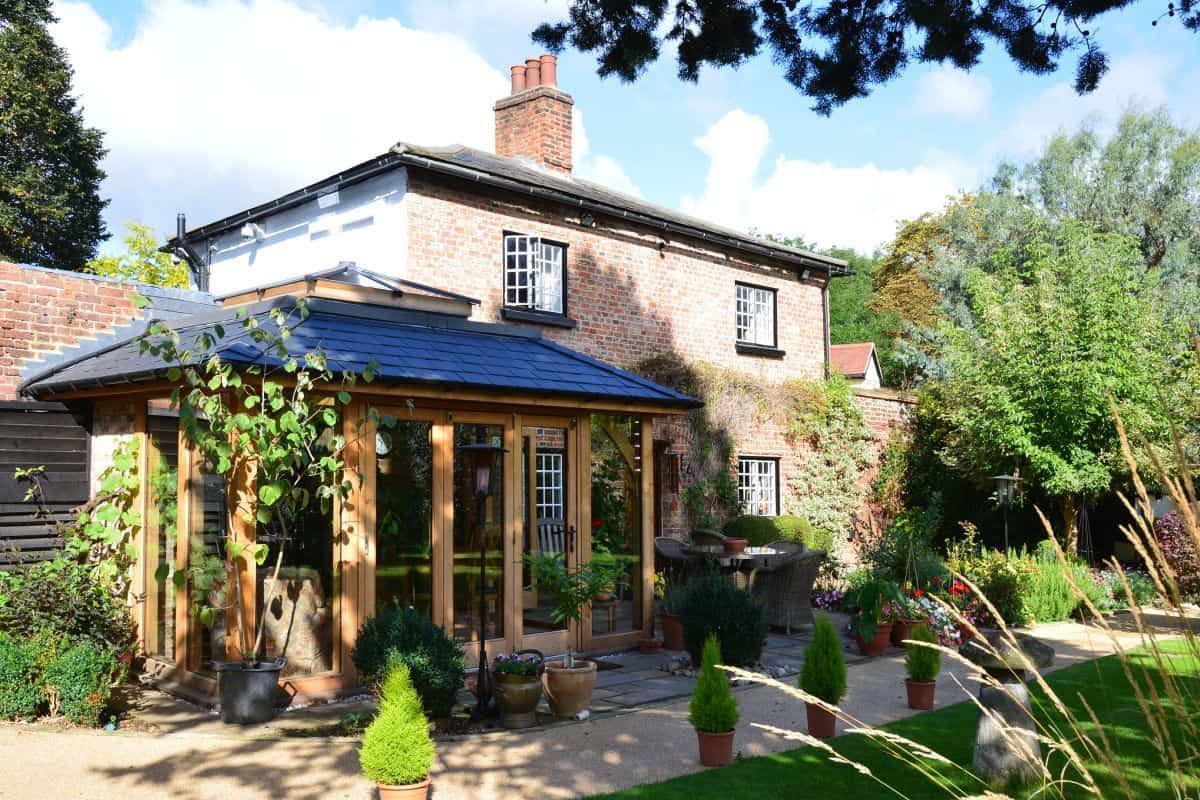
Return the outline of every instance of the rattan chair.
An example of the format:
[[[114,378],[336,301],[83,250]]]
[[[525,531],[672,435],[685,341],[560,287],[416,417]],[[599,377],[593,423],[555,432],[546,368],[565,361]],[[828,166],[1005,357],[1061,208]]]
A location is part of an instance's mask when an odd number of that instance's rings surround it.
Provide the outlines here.
[[[723,534],[716,531],[701,529],[692,530],[691,537],[692,543],[697,546],[710,546],[723,547],[725,541],[727,537]]]
[[[669,586],[674,587],[680,586],[687,582],[695,567],[697,561],[684,552],[685,541],[677,538],[664,536],[654,538],[654,548],[659,568],[665,570]]]
[[[819,571],[820,565],[826,554],[824,550],[806,550],[802,544],[788,541],[773,542],[768,546],[786,553],[770,566],[757,570],[751,590],[763,604],[769,626],[784,628],[789,635],[794,629],[804,629],[813,625],[814,617],[811,605],[811,592]]]

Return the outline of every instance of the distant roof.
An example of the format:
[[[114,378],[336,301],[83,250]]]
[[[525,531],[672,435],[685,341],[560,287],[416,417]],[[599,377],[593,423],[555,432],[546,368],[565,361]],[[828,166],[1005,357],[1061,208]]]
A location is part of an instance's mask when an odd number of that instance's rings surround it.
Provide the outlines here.
[[[719,225],[628,195],[571,175],[551,172],[523,159],[505,157],[460,145],[430,148],[400,142],[384,154],[280,197],[188,231],[186,237],[203,239],[274,212],[306,202],[340,187],[357,183],[401,165],[425,169],[497,188],[523,193],[680,234],[694,237],[720,245],[779,259],[801,269],[808,268],[835,275],[852,274],[844,260],[793,247]],[[180,243],[174,238],[169,243],[175,245]]]
[[[860,379],[865,377],[874,354],[875,346],[872,342],[831,345],[830,350],[830,362],[833,369],[849,378]]]
[[[333,369],[362,373],[373,359],[377,362],[377,382],[527,394],[531,396],[564,396],[583,400],[610,399],[687,409],[701,405],[697,400],[542,338],[539,331],[488,323],[473,322],[450,316],[318,298],[307,301],[308,315],[292,324],[286,347],[294,357],[321,349]],[[143,334],[34,375],[21,386],[22,393],[35,396],[164,378],[166,368],[159,356],[140,352]],[[271,326],[270,313],[273,308],[295,309],[296,298],[285,297],[175,321],[172,326],[186,344],[202,332],[223,332],[212,349],[228,362],[242,366],[281,364],[279,355],[249,338],[240,323],[243,315],[252,316],[263,327]]]

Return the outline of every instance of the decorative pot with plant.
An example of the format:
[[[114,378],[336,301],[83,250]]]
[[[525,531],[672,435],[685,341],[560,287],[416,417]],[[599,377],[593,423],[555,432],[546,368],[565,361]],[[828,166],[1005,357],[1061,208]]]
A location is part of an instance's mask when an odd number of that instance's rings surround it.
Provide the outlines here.
[[[365,776],[377,784],[380,800],[423,800],[427,797],[430,783],[429,772],[435,753],[429,732],[429,724],[422,711],[422,703],[410,680],[408,667],[398,663],[388,673],[383,683],[378,716],[366,729],[360,753],[360,764]]]
[[[924,614],[919,600],[925,593],[919,588],[910,589],[906,586],[902,594],[904,600],[899,609],[899,614],[893,621],[890,640],[893,645],[902,646],[906,640],[912,638],[912,633],[919,627],[928,627],[929,620]]]
[[[597,553],[590,562],[573,567],[567,567],[564,554],[544,553],[526,555],[533,582],[530,587],[553,598],[556,604],[550,616],[555,623],[573,622],[577,626],[581,624],[584,609],[599,596],[618,584],[623,579],[624,567],[610,555]],[[544,665],[543,682],[550,709],[557,717],[573,717],[588,709],[596,678],[596,662],[576,658],[568,636],[568,648],[562,663],[548,662]]]
[[[831,738],[836,733],[836,714],[833,708],[843,699],[847,689],[847,672],[836,627],[823,612],[816,621],[811,642],[805,651],[803,668],[799,681],[800,689],[821,702],[806,701],[806,708],[809,734],[816,738]]]
[[[189,588],[192,616],[205,626],[221,625],[236,632],[226,651],[240,660],[216,664],[222,719],[228,723],[247,724],[265,722],[273,716],[278,682],[287,655],[273,639],[264,644],[268,614],[282,596],[280,574],[286,548],[300,532],[297,528],[316,507],[329,514],[336,496],[346,497],[353,486],[345,471],[341,408],[350,403],[356,375],[347,371],[335,374],[319,349],[298,358],[289,354],[290,324],[307,316],[307,305],[300,297],[293,306],[279,305],[269,311],[269,321],[242,314],[238,337],[270,356],[268,364],[237,370],[215,348],[227,335],[219,324],[198,334],[193,342],[183,342],[181,335],[157,321],[140,343],[141,350],[162,358],[167,378],[180,384],[171,392],[171,405],[178,409],[181,432],[211,473],[227,479],[235,507],[225,518],[224,536],[213,549],[197,533],[190,544],[187,568],[179,571],[164,563],[156,570],[155,580]],[[246,572],[267,562],[268,542],[274,543],[274,567],[261,583],[266,594],[257,626],[253,625],[254,596],[243,597]],[[257,525],[254,541],[247,541],[242,531]],[[325,402],[325,395],[333,395],[336,402]],[[254,491],[237,491],[248,484]],[[272,644],[279,652],[266,653]]]
[[[717,666],[722,662],[719,643],[715,635],[709,635],[704,643],[701,668],[698,675],[689,708],[689,720],[697,732],[700,763],[705,766],[725,766],[732,762],[735,727],[739,718],[738,705],[730,688],[727,674]]]
[[[732,554],[742,553],[748,545],[748,539],[739,537],[726,537],[722,542],[725,552]]]
[[[941,653],[936,649],[937,641],[933,633],[926,627],[918,627],[910,637],[913,641],[906,645],[906,670],[909,677],[905,680],[909,707],[921,710],[933,709],[937,676],[941,668]]]
[[[679,612],[687,590],[686,587],[680,586],[667,591],[661,604],[660,621],[662,629],[664,649],[672,651],[681,651],[686,648],[682,621]]]
[[[542,683],[543,659],[537,652],[515,652],[508,656],[498,655],[493,661],[493,669],[496,701],[500,716],[501,727],[513,729],[532,727],[537,724],[536,708],[542,696]]]
[[[892,582],[876,579],[865,584],[849,595],[851,606],[857,609],[850,623],[850,630],[855,636],[861,652],[869,656],[879,656],[885,652],[890,640],[892,624],[888,611],[903,604],[903,598],[898,587]]]

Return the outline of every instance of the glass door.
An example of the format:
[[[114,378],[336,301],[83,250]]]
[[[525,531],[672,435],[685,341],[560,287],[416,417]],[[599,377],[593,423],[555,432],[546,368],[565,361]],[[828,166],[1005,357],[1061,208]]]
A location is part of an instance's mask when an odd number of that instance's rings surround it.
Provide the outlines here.
[[[518,466],[521,472],[521,487],[517,525],[518,540],[516,569],[521,576],[520,608],[521,626],[520,647],[539,649],[547,656],[565,653],[570,632],[566,623],[554,620],[555,599],[538,589],[525,558],[531,556],[550,556],[563,559],[570,565],[576,564],[579,543],[575,519],[576,487],[574,432],[569,420],[558,418],[526,418],[522,420]]]
[[[491,418],[481,415],[476,419],[459,414],[453,424],[453,455],[452,468],[453,518],[451,598],[453,635],[463,643],[477,642],[481,637],[489,642],[488,651],[502,652],[507,631],[506,570],[505,533],[508,528],[506,516],[507,459],[506,428],[502,418]],[[485,496],[477,495],[478,479],[473,453],[460,447],[489,445],[498,449],[492,454]],[[476,661],[476,648],[465,647],[469,665]]]

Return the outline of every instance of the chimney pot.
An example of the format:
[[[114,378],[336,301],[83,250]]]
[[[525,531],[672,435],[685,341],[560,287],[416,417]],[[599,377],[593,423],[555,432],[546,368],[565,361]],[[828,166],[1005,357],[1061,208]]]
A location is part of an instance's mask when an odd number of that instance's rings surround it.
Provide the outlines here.
[[[544,54],[539,57],[540,65],[540,77],[541,85],[550,86],[556,86],[556,56],[551,54]]]
[[[526,59],[525,66],[525,88],[533,88],[541,85],[540,70],[540,60],[535,58]]]
[[[526,67],[522,64],[511,66],[511,93],[515,94],[526,89]]]

